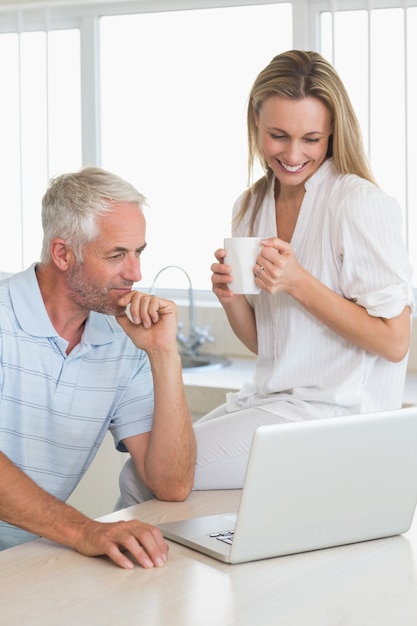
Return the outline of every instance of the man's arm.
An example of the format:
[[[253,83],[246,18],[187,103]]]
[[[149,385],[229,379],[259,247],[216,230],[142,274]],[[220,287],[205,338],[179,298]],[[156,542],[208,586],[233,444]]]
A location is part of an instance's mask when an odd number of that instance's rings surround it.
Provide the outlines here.
[[[125,315],[116,319],[138,348],[144,349],[147,353],[150,361],[154,386],[154,413],[151,433],[127,438],[123,441],[134,462],[138,474],[148,488],[161,500],[176,501],[186,499],[193,486],[196,455],[195,438],[183,384],[181,362],[176,341],[177,323],[176,306],[173,302],[132,291],[134,298],[131,302],[130,313],[136,322],[131,322]]]
[[[23,472],[13,464],[7,456],[0,452],[0,519],[34,534],[70,547],[87,556],[106,555],[122,568],[131,569],[134,563],[123,553],[128,550],[139,564],[146,568],[163,565],[167,559],[168,549],[159,529],[136,520],[126,522],[102,523],[90,519],[43,490]]]
[[[150,433],[135,436],[124,439],[124,443],[132,458],[140,478],[158,499],[169,501],[180,501],[186,498],[193,486],[196,451],[194,433],[182,381],[180,357],[171,361],[164,358],[160,364],[155,357],[152,366],[154,382],[155,404],[152,428]]]

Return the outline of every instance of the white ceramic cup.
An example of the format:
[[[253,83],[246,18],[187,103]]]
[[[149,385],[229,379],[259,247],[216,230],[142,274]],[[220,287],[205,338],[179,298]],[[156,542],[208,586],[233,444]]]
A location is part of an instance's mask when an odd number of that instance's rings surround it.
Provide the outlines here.
[[[256,285],[253,269],[256,262],[256,258],[260,251],[262,237],[232,237],[224,239],[224,248],[226,252],[224,262],[231,266],[232,271],[233,281],[229,284],[229,288],[236,294],[243,294],[247,295],[260,293],[260,288]]]

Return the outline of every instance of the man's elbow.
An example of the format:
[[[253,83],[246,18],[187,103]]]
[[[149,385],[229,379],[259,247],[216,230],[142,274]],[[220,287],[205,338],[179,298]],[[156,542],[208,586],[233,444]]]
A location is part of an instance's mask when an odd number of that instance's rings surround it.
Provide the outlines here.
[[[180,502],[185,500],[189,495],[193,487],[193,483],[186,482],[186,484],[180,483],[182,484],[168,485],[164,485],[159,488],[154,490],[154,494],[157,499],[162,501],[175,502]]]
[[[171,475],[169,478],[162,479],[162,477],[154,487],[153,492],[156,498],[163,501],[177,502],[184,501],[189,495],[194,485],[195,464],[193,462],[189,468],[180,475],[175,477]]]

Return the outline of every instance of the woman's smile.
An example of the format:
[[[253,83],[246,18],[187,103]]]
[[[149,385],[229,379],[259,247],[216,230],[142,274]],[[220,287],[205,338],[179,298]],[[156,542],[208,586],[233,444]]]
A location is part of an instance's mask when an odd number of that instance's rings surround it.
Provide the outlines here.
[[[308,162],[307,161],[296,165],[291,165],[284,162],[279,159],[276,159],[281,166],[286,172],[293,173],[298,173],[302,171],[304,169]]]

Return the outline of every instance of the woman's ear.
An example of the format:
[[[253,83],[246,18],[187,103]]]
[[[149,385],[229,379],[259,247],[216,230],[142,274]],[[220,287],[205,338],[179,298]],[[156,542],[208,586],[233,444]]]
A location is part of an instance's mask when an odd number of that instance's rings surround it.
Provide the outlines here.
[[[63,238],[54,238],[51,242],[50,251],[52,260],[56,267],[62,271],[66,271],[70,265],[74,257],[71,249]]]

